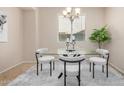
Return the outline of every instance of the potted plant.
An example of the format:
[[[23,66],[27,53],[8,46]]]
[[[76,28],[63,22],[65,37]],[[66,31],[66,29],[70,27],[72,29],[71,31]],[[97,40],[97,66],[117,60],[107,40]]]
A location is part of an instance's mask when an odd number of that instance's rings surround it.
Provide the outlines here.
[[[107,26],[104,26],[98,29],[93,29],[94,31],[89,38],[92,42],[98,43],[98,46],[100,49],[103,43],[111,40],[111,38],[108,32]]]

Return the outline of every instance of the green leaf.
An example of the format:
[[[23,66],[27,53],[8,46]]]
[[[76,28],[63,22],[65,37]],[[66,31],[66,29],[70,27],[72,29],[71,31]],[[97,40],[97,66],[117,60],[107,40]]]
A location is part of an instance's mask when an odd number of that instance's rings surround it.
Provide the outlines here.
[[[89,40],[91,40],[93,42],[101,43],[111,40],[111,38],[109,34],[107,29],[107,25],[104,26],[98,29],[93,29],[94,32],[93,32],[89,38]]]

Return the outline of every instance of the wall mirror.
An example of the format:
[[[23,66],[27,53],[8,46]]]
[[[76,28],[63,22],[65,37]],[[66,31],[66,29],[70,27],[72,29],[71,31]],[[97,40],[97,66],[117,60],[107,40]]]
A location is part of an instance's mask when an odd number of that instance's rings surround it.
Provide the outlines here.
[[[61,41],[66,41],[67,37],[68,39],[71,33],[71,23],[69,19],[64,17],[65,16],[58,16],[59,26],[58,40]],[[74,20],[73,24],[72,28],[73,26],[73,35],[75,36],[75,40],[77,41],[81,41],[85,40],[85,16],[80,16]]]

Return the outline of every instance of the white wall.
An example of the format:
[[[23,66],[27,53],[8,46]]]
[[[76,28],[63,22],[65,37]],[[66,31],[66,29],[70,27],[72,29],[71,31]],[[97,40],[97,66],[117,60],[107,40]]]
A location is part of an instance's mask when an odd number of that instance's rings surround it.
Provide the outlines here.
[[[21,62],[22,62],[23,58],[23,18],[22,11],[18,8],[0,8],[0,11],[4,11],[7,15],[8,29],[8,42],[6,43],[0,43],[0,72],[12,66]]]
[[[25,62],[30,62],[34,61],[34,55],[36,44],[35,42],[36,38],[35,33],[36,35],[36,27],[35,12],[30,8],[26,10],[21,8],[0,8],[1,11],[5,11],[6,14],[7,12],[8,26],[8,42],[6,43],[0,43],[0,52],[1,50],[0,57],[0,72],[1,72],[20,63]]]
[[[31,61],[30,62],[34,60],[35,46],[36,42],[35,44],[36,40],[35,42],[36,35],[35,37],[36,27],[35,16],[35,12],[32,10],[27,10],[23,11],[23,16],[24,20],[23,18],[24,32],[24,42],[23,40],[24,44],[23,42],[24,50],[24,61],[29,61],[27,62]]]
[[[118,68],[124,72],[124,8],[106,8],[106,22],[109,26],[109,31],[111,32],[112,38],[111,43],[106,46],[110,51],[110,62]]]

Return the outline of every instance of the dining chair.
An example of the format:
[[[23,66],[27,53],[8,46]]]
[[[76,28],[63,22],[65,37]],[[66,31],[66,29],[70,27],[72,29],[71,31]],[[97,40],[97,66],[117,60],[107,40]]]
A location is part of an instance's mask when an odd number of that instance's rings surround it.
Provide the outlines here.
[[[85,59],[84,55],[77,54],[71,55],[69,55],[65,54],[67,55],[63,54],[65,55],[60,55],[59,58],[60,61],[64,62],[64,86],[66,86],[66,76],[67,78],[66,71],[66,64],[69,63],[78,63],[78,75],[76,76],[78,80],[78,84],[80,87],[80,83],[81,79],[80,80],[81,72],[81,62],[85,60]]]
[[[100,55],[95,57],[91,57],[89,58],[90,66],[90,73],[91,71],[91,67],[92,65],[93,73],[93,79],[95,77],[94,75],[95,73],[95,69],[94,71],[95,65],[101,65],[102,67],[102,72],[104,72],[104,68],[106,65],[106,76],[108,79],[108,65],[109,55],[109,51],[105,49],[96,49],[96,53],[97,53]]]
[[[54,70],[55,69],[55,65],[54,60],[55,59],[54,56],[44,55],[48,50],[48,48],[40,48],[42,49],[37,49],[35,54],[37,63],[37,76],[39,73],[38,74],[39,68],[39,62],[41,65],[41,70],[42,72],[42,67],[43,63],[48,63],[49,61],[50,67],[50,76],[52,76],[52,68]],[[53,68],[52,66],[53,63]]]

